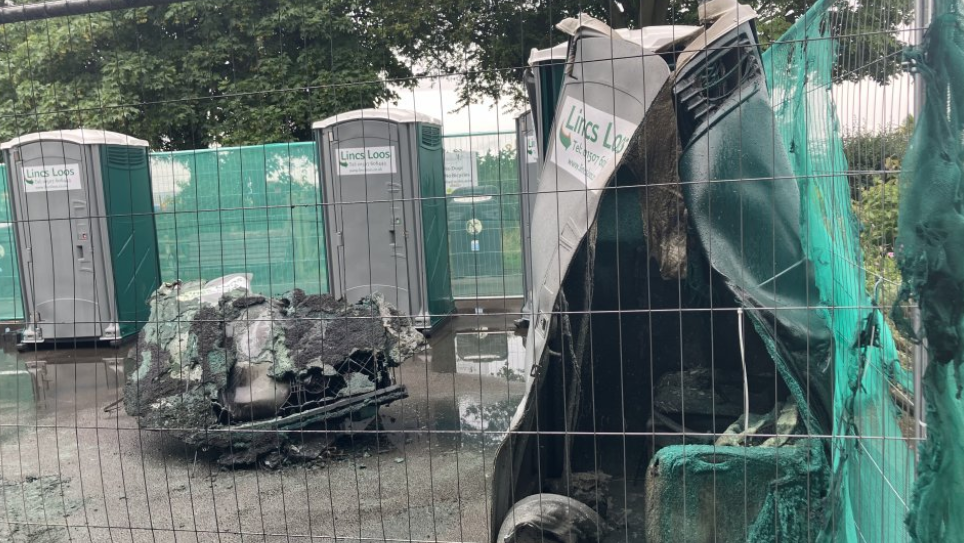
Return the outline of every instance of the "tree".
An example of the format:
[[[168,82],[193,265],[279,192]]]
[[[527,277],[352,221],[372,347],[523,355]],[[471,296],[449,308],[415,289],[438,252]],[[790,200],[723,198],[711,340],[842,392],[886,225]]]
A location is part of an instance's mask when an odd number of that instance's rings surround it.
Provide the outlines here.
[[[373,30],[370,10],[375,8],[346,0],[227,0],[215,2],[202,1],[0,26],[0,140],[40,130],[86,127],[113,130],[150,140],[153,148],[170,150],[310,139],[310,122],[355,108],[368,107],[393,96],[385,79],[409,77],[411,72],[395,53],[390,36]]]
[[[398,47],[406,57],[417,60],[443,74],[467,73],[461,90],[463,103],[472,102],[484,95],[498,99],[522,97],[521,76],[532,48],[545,48],[567,39],[552,26],[562,19],[585,11],[615,27],[638,27],[642,24],[698,24],[697,8],[702,0],[556,0],[504,1],[456,0],[444,3],[431,0],[415,0],[405,3],[403,17],[386,17],[383,30],[386,34],[402,36]],[[868,77],[885,84],[899,69],[903,46],[897,34],[913,17],[912,0],[836,0],[831,10],[830,25],[840,44],[834,75],[837,80],[857,80]],[[813,0],[754,0],[749,2],[759,12],[758,29],[763,47],[777,38],[813,5]]]
[[[890,308],[896,299],[902,279],[895,255],[895,245],[898,232],[899,192],[899,176],[902,158],[905,154],[914,130],[914,117],[908,117],[903,124],[892,129],[859,133],[844,139],[844,150],[851,175],[849,180],[853,199],[853,208],[860,227],[859,239],[862,252],[867,291],[876,297],[875,301],[880,307]],[[912,344],[891,321],[889,312],[885,312],[904,367],[909,369],[912,359]]]
[[[565,39],[552,25],[583,10],[618,27],[654,23],[696,24],[698,0],[555,0],[498,1],[476,0],[205,0],[178,4],[0,26],[0,140],[39,130],[85,126],[119,131],[150,140],[154,149],[176,149],[310,139],[310,121],[348,110],[371,106],[393,96],[388,80],[412,84],[412,65],[444,74],[465,74],[461,88],[463,103],[486,97],[522,97],[520,81],[531,48],[553,45]],[[894,33],[912,17],[909,0],[836,0],[831,23],[841,43],[836,71],[838,79],[873,78],[884,83],[898,70],[901,45]],[[812,0],[752,0],[760,14],[759,28],[764,46],[805,13]]]
[[[860,189],[875,184],[881,172],[890,171],[896,169],[892,165],[901,159],[905,154],[914,131],[915,121],[913,116],[908,116],[900,126],[889,130],[863,131],[844,137],[844,151],[850,173],[850,182],[851,190],[855,197]]]

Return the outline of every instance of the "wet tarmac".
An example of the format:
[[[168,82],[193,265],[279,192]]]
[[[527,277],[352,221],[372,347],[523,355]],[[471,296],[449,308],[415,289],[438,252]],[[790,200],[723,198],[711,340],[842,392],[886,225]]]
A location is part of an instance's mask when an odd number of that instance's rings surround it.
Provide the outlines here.
[[[308,462],[275,457],[251,468],[219,469],[216,451],[195,450],[162,431],[141,430],[122,408],[125,348],[68,347],[17,353],[12,334],[5,334],[0,355],[0,515],[0,541],[43,543],[102,541],[116,542],[388,540],[421,541],[488,541],[488,497],[494,453],[523,394],[527,369],[523,337],[513,330],[519,301],[493,300],[476,315],[472,303],[432,334],[429,347],[394,370],[397,383],[407,385],[409,398],[361,415],[339,428],[312,428],[295,436],[299,449],[308,450],[334,442],[327,454]]]

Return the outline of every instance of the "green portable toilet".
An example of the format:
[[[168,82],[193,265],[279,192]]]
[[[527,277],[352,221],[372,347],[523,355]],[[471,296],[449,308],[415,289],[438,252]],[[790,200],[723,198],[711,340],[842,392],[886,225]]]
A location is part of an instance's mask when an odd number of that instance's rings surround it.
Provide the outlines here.
[[[329,286],[332,295],[352,303],[378,292],[402,314],[412,316],[418,329],[431,329],[455,310],[451,282],[441,122],[427,115],[401,109],[366,109],[348,112],[314,123],[313,128],[319,152],[322,188]]]
[[[159,285],[160,278],[147,142],[117,133],[100,130],[81,129],[44,132],[25,135],[0,145],[8,168],[8,179],[14,220],[26,321],[21,337],[22,344],[69,340],[97,340],[115,343],[138,332],[150,316],[149,298]]]
[[[493,186],[478,186],[455,189],[449,196],[449,231],[453,281],[469,279],[467,289],[470,294],[486,295],[486,292],[477,292],[472,287],[472,279],[483,277],[497,277],[501,279],[504,275],[503,254],[503,223],[501,199],[498,188]]]
[[[527,69],[524,77],[532,113],[534,117],[534,128],[539,146],[539,156],[543,161],[550,141],[549,130],[553,123],[556,106],[560,94],[568,52],[568,43],[564,42],[551,48],[531,50]]]

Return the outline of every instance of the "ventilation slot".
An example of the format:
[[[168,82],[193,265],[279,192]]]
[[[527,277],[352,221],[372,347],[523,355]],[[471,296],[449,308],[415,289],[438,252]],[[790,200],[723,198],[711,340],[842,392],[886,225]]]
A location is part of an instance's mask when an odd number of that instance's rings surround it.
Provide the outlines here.
[[[433,125],[421,125],[421,145],[426,148],[433,149],[437,149],[441,147],[442,140],[442,136],[440,127]]]
[[[146,163],[147,157],[146,152],[142,149],[136,148],[114,147],[107,148],[107,161],[109,166],[117,168],[132,169],[141,167]]]
[[[681,139],[685,142],[689,140],[695,130],[700,126],[734,94],[746,81],[759,73],[761,68],[757,50],[752,38],[747,33],[750,27],[746,26],[730,39],[714,45],[701,60],[694,59],[690,65],[684,68],[685,73],[676,84],[675,90],[679,105]],[[750,94],[745,94],[740,98],[746,98]]]

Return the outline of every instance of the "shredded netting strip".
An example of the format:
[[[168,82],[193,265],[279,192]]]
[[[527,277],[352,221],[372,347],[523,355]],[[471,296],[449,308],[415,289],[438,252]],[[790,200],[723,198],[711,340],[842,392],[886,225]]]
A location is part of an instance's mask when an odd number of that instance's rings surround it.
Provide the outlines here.
[[[901,195],[897,249],[903,284],[894,312],[895,318],[909,334],[917,333],[926,338],[929,362],[923,377],[924,396],[927,409],[927,439],[921,446],[917,479],[907,523],[911,537],[923,542],[964,540],[964,446],[964,406],[961,401],[962,380],[959,368],[964,358],[964,216],[961,209],[961,177],[964,164],[964,31],[962,27],[962,7],[959,0],[935,0],[933,17],[921,48],[907,53],[908,61],[921,73],[925,86],[925,100],[904,163],[900,184]],[[916,300],[920,309],[922,327],[916,332],[900,307],[903,301]]]

